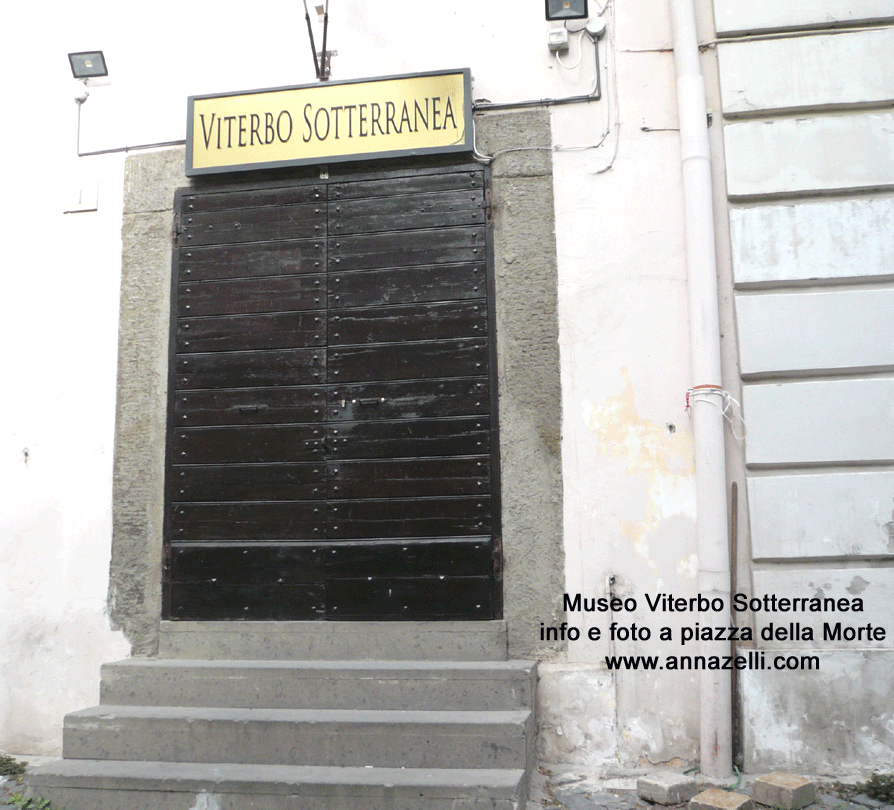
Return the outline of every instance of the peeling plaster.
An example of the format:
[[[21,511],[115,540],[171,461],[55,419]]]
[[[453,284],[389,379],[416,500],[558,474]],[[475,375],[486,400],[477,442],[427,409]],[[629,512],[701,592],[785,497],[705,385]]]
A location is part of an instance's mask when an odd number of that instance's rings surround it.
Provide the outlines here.
[[[628,475],[644,477],[640,489],[644,494],[641,514],[634,520],[618,520],[617,524],[622,534],[628,537],[637,556],[653,569],[657,577],[661,572],[660,562],[653,558],[650,541],[665,521],[678,516],[694,523],[696,516],[693,445],[690,432],[668,431],[666,421],[653,422],[641,417],[636,408],[633,386],[628,369],[624,366],[621,370],[625,385],[621,395],[606,398],[599,404],[584,400],[582,404],[582,418],[587,429],[597,437],[598,451],[624,461]],[[690,572],[697,563],[692,556],[673,562],[682,576],[695,576]]]
[[[885,528],[888,534],[888,550],[894,553],[894,511],[892,511],[892,521],[885,524]]]

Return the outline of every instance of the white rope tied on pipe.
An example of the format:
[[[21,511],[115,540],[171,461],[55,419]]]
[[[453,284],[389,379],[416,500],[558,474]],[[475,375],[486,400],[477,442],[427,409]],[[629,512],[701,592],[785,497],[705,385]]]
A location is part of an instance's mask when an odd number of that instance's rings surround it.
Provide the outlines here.
[[[692,387],[686,391],[686,411],[690,412],[692,402],[696,399],[701,399],[714,405],[719,408],[723,417],[728,423],[735,439],[740,442],[745,439],[746,427],[742,414],[741,404],[726,390],[721,386],[708,384]],[[738,420],[742,427],[741,436],[737,431],[733,416]]]

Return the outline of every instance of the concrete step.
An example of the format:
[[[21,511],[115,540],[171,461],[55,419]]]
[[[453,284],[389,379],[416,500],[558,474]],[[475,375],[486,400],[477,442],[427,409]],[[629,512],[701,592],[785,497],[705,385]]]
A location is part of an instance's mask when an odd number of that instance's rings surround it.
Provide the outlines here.
[[[281,765],[255,765],[79,760],[59,760],[31,770],[28,779],[30,793],[51,799],[53,806],[73,810],[264,810],[398,810],[513,810],[524,805],[527,789],[525,773],[521,770],[302,767]]]
[[[181,659],[130,659],[102,665],[101,696],[102,704],[158,706],[194,706],[244,708],[479,710],[529,709],[533,704],[537,664],[527,661],[460,662],[401,661],[216,661]]]
[[[65,759],[147,760],[181,762],[226,762],[256,764],[495,769],[516,768],[531,760],[534,724],[531,711],[480,711],[306,710],[104,705],[66,715],[63,734],[63,751]]]
[[[417,660],[440,661],[495,661],[507,659],[507,634],[505,621],[410,622],[160,622],[160,658],[283,660]]]

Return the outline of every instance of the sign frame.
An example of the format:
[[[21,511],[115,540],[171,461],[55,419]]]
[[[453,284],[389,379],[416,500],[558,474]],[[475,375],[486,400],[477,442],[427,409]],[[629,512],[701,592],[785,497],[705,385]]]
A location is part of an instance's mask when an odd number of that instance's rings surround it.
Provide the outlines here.
[[[381,159],[464,152],[472,152],[474,147],[471,88],[471,70],[466,68],[402,74],[319,83],[189,96],[187,100],[187,125],[185,174],[189,177],[274,169],[310,165],[325,165],[331,163],[368,161]],[[464,136],[462,141],[454,144],[344,153],[322,156],[301,157],[210,166],[194,166],[195,113],[197,101],[212,99],[239,98],[266,94],[308,90],[325,90],[331,87],[355,85],[368,85],[399,80],[408,80],[460,74],[462,75],[463,99],[461,112],[464,124]],[[458,108],[454,115],[461,114]]]

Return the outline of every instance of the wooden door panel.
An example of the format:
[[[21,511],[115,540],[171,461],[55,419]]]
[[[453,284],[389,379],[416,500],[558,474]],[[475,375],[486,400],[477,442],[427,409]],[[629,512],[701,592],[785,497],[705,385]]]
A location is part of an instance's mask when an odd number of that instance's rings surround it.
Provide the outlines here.
[[[325,614],[325,586],[321,584],[293,585],[268,584],[264,585],[236,585],[210,586],[204,583],[182,583],[174,582],[169,587],[166,597],[169,602],[169,615],[171,619],[198,621],[206,620],[277,621],[294,621],[324,618]]]
[[[456,191],[355,199],[333,203],[330,209],[329,222],[333,235],[338,236],[350,234],[428,228],[439,228],[481,224],[485,222],[483,188],[465,191]]]
[[[392,498],[379,500],[341,501],[329,503],[330,519],[328,533],[329,539],[364,538],[376,537],[387,538],[420,538],[479,535],[490,531],[490,498],[455,497],[451,498],[408,499]]]
[[[276,501],[319,500],[326,495],[326,478],[324,465],[318,462],[298,463],[230,464],[225,466],[205,465],[186,466],[180,465],[173,467],[169,497],[176,503],[227,501]]]
[[[328,496],[330,500],[374,498],[420,498],[440,496],[489,495],[489,456],[453,458],[448,457],[351,461],[327,464]]]
[[[319,238],[307,240],[286,240],[275,242],[220,245],[184,248],[179,251],[180,280],[186,282],[241,278],[257,278],[261,277],[326,272],[326,239]]]
[[[217,427],[180,429],[174,432],[172,447],[174,455],[172,462],[183,465],[192,464],[287,463],[322,459],[324,451],[324,427],[311,425],[289,425],[285,426]]]
[[[444,263],[473,262],[485,259],[485,233],[483,227],[467,227],[370,234],[341,237],[328,242],[328,258],[330,271],[334,272]]]
[[[348,384],[328,387],[327,420],[331,422],[380,420],[385,419],[417,419],[490,414],[489,388],[486,377],[464,378],[421,380],[402,380]]]
[[[322,585],[325,581],[323,566],[327,557],[326,545],[243,545],[199,544],[195,545],[177,545],[172,548],[170,567],[172,579],[182,583],[203,583],[210,587],[214,585],[279,584],[291,585],[313,583]]]
[[[341,542],[241,545],[221,543],[177,544],[171,550],[170,573],[177,582],[227,585],[276,583],[283,584],[323,583],[330,578],[341,579],[392,576],[397,569],[406,577],[475,577],[491,562],[492,546],[488,535],[471,538],[457,538],[347,541]]]
[[[381,306],[373,308],[345,310],[330,316],[328,345],[332,348],[339,346],[373,343],[387,343],[411,340],[416,341],[480,337],[487,334],[486,307],[483,302],[474,301],[388,306]]]
[[[188,194],[183,197],[183,210],[187,215],[202,212],[268,206],[279,206],[300,203],[310,204],[317,203],[325,203],[325,187],[318,185],[290,185],[280,187],[270,188],[248,189],[236,195],[231,192]]]
[[[278,385],[297,386],[323,382],[325,378],[325,351],[321,349],[296,349],[272,351],[211,353],[190,355],[178,355],[175,361],[177,388],[181,390],[197,389],[266,387]]]
[[[256,542],[288,540],[318,540],[325,535],[325,506],[314,502],[242,502],[228,503],[176,504],[172,511],[172,541],[193,543],[223,541],[238,541],[248,544]]]
[[[328,290],[328,306],[330,310],[352,307],[366,307],[398,304],[485,298],[485,268],[483,264],[472,263],[390,268],[331,274]]]
[[[423,620],[484,619],[492,617],[494,612],[492,582],[489,577],[440,578],[436,577],[332,579],[326,584],[326,598],[327,614],[343,619],[366,620],[386,619]]]
[[[207,211],[203,213],[188,213],[181,218],[181,241],[188,246],[214,245],[262,241],[310,238],[324,236],[327,212],[324,204],[291,204],[287,205]]]
[[[489,452],[489,419],[485,417],[474,417],[441,420],[381,421],[346,423],[327,427],[326,440],[327,457],[334,460],[351,459],[404,458],[436,457],[481,455]]]
[[[407,538],[399,541],[387,540],[329,542],[323,549],[327,578],[336,579],[378,578],[392,576],[398,570],[404,577],[466,577],[479,575],[489,567],[492,557],[492,545],[488,535],[469,538]]]
[[[297,276],[270,277],[180,283],[178,293],[179,316],[184,319],[205,316],[238,315],[256,313],[273,313],[282,312],[287,301],[289,311],[310,310],[323,310],[326,300],[326,282],[324,274],[310,274]],[[320,312],[320,323],[323,324],[323,316]]]
[[[484,177],[482,171],[474,171],[421,172],[401,177],[391,177],[380,179],[365,179],[357,181],[346,181],[333,183],[330,187],[329,194],[330,200],[336,201],[369,197],[384,197],[395,195],[420,194],[443,191],[460,191],[484,188]]]
[[[497,474],[492,455],[491,324],[484,170],[477,166],[444,166],[356,176],[351,180],[282,182],[251,188],[210,186],[180,193],[172,306],[169,428],[166,487],[164,611],[168,618],[197,620],[416,619],[490,618],[500,613],[499,591],[494,589],[493,566],[498,549]]]
[[[423,343],[406,343],[337,348],[329,352],[328,365],[328,382],[333,383],[344,383],[370,381],[423,379],[438,377],[462,377],[488,374],[489,358],[487,340],[464,339]]]
[[[174,427],[225,425],[278,424],[306,422],[322,422],[325,414],[325,392],[318,387],[257,387],[241,389],[194,390],[179,390],[174,399]]]
[[[324,346],[326,341],[324,319],[318,312],[306,311],[227,317],[181,319],[178,325],[178,350],[182,353],[256,350]]]

